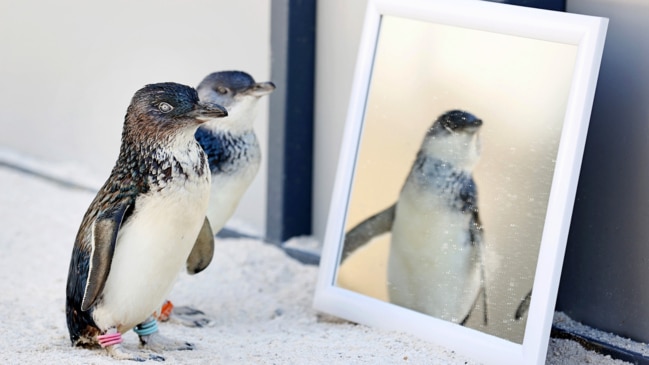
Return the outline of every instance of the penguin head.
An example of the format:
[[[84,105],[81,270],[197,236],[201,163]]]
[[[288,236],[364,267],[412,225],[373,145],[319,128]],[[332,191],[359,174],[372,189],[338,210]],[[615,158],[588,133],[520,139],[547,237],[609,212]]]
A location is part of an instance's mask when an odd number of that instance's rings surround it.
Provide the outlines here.
[[[452,110],[443,114],[436,119],[428,130],[424,139],[420,152],[437,159],[444,160],[457,166],[469,168],[473,166],[477,160],[480,153],[480,148],[479,131],[483,123],[483,121],[472,114],[465,111],[457,110]]]
[[[467,112],[459,110],[451,110],[439,116],[428,131],[427,135],[431,135],[433,136],[438,135],[442,136],[444,135],[462,133],[471,134],[476,133],[482,124],[482,120]]]
[[[258,101],[261,97],[269,94],[274,91],[275,85],[271,82],[262,82],[258,83],[247,73],[240,71],[223,71],[213,73],[205,77],[198,86],[197,90],[200,100],[206,102],[214,103],[221,105],[227,109],[229,116],[218,123],[211,123],[210,127],[226,129],[231,131],[244,130],[250,130],[255,119],[256,115],[256,106]]]
[[[175,83],[166,83],[150,84],[135,92],[127,111],[125,126],[125,133],[132,130],[140,131],[145,134],[149,131],[157,135],[161,133],[187,129],[192,132],[202,123],[227,116],[227,110],[218,104],[201,102],[198,97],[197,92],[191,87]]]

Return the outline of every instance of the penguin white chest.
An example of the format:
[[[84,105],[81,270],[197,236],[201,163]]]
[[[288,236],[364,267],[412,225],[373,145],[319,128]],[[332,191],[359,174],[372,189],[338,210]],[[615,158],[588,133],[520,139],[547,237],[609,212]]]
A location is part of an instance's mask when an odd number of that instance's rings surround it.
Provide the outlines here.
[[[470,215],[448,207],[448,198],[435,193],[419,189],[407,183],[402,192],[396,209],[388,266],[389,293],[391,302],[445,319],[457,322],[461,321],[471,308],[476,294],[480,287],[479,266],[479,249],[470,243]]]
[[[178,273],[183,267],[203,224],[209,197],[209,178],[201,178],[187,181],[181,186],[169,185],[160,191],[138,198],[133,214],[119,231],[110,271],[103,292],[103,299],[96,307],[93,313],[93,318],[99,327],[104,329],[117,323],[119,332],[123,332],[142,322],[158,308],[171,289]]]
[[[254,178],[258,169],[259,165],[254,166],[249,166],[241,173],[230,175],[214,175],[212,179],[213,180],[210,197],[210,202],[207,215],[209,219],[213,232],[216,233],[224,226],[227,221],[233,214],[240,200]]]
[[[215,234],[224,226],[228,219],[232,216],[242,197],[254,179],[260,167],[261,155],[259,146],[254,135],[252,135],[252,139],[247,143],[246,152],[246,158],[236,159],[231,162],[233,171],[216,173],[212,175],[212,181],[209,206],[207,215],[209,219],[212,229]]]

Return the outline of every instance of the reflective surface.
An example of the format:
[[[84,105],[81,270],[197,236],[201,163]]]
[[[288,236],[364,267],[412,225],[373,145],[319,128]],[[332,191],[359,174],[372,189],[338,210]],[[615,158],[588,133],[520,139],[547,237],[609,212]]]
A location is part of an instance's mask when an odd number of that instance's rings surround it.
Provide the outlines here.
[[[522,343],[526,319],[514,320],[514,312],[532,286],[548,200],[577,51],[577,46],[423,22],[384,15],[382,19],[355,173],[347,212],[346,231],[396,202],[426,133],[438,116],[452,109],[466,110],[484,121],[479,132],[481,153],[473,172],[478,194],[478,207],[483,229],[488,323],[482,323],[483,305],[477,304],[466,326],[518,343]],[[374,239],[353,253],[339,269],[337,285],[388,302],[387,267],[391,234],[387,233]]]

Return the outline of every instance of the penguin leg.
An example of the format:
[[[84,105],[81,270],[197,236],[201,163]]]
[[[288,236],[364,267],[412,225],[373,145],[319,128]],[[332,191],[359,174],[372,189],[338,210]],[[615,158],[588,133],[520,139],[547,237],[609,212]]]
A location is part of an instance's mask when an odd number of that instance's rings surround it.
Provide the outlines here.
[[[164,361],[164,357],[157,355],[150,354],[148,357],[144,357],[140,354],[125,349],[121,344],[122,340],[121,335],[115,327],[108,329],[103,335],[99,335],[97,339],[99,343],[107,352],[112,358],[119,360],[129,360],[143,362],[147,360]]]
[[[175,306],[168,299],[162,306],[161,314],[156,318],[162,322],[166,322],[177,323],[189,327],[193,327],[200,328],[215,325],[214,321],[202,311],[188,306]]]
[[[193,350],[195,345],[184,341],[178,341],[170,339],[160,334],[158,330],[157,321],[152,315],[149,318],[135,327],[134,330],[138,335],[140,340],[141,346],[147,349],[157,352],[161,352],[167,350]]]

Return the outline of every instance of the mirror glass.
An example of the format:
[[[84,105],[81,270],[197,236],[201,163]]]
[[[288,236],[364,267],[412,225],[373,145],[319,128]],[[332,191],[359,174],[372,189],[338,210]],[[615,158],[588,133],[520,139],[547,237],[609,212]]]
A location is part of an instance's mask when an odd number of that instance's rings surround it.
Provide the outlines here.
[[[380,21],[380,27],[345,223],[346,238],[335,285],[372,297],[481,331],[515,343],[522,343],[526,321],[526,296],[531,292],[558,150],[577,54],[578,45],[561,43],[383,15]]]

